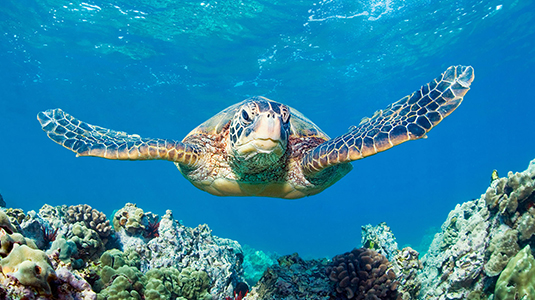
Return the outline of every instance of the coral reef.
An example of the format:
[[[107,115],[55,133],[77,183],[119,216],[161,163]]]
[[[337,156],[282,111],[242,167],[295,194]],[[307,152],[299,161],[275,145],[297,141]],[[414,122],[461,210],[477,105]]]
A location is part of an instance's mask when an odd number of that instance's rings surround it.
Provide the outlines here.
[[[175,220],[170,209],[161,217],[129,203],[115,213],[112,219],[113,231],[105,215],[87,205],[53,207],[45,204],[38,212],[9,208],[0,210],[0,299],[69,299],[102,300],[143,299],[152,300],[291,299],[396,299],[409,300],[484,299],[505,300],[535,298],[535,260],[531,252],[535,244],[535,159],[524,172],[515,173],[509,172],[507,177],[500,179],[495,171],[490,186],[480,198],[457,205],[450,213],[421,261],[417,251],[409,247],[399,250],[395,237],[386,223],[362,226],[362,248],[336,256],[332,259],[303,260],[296,254],[279,257],[241,245],[235,241],[214,236],[206,224],[190,228]]]
[[[527,245],[515,256],[508,262],[507,266],[500,275],[496,284],[495,293],[495,300],[535,299],[535,259],[532,254],[530,246]]]
[[[440,232],[436,234],[429,250],[422,259],[423,268],[419,275],[422,285],[419,299],[468,299],[472,297],[486,298],[493,294],[493,287],[497,277],[513,256],[527,244],[533,243],[531,237],[535,231],[534,210],[535,193],[533,188],[535,180],[535,160],[530,163],[526,171],[518,173],[509,172],[507,177],[493,180],[485,193],[478,199],[466,202],[457,206],[449,215]]]
[[[328,260],[303,260],[295,252],[294,254],[280,257],[277,264],[268,268],[258,283],[252,289],[245,299],[249,300],[270,299],[301,300],[301,299],[314,300],[325,300],[330,299],[331,295],[335,290],[329,280],[325,270],[328,264]]]
[[[83,222],[87,228],[91,229],[98,233],[101,238],[105,238],[109,236],[111,232],[111,227],[110,223],[107,219],[105,214],[97,210],[86,204],[73,206],[68,207],[65,213],[65,219],[67,223],[74,224],[79,222]]]
[[[125,249],[134,249],[141,256],[141,270],[145,272],[150,269],[173,266],[179,270],[190,268],[194,270],[204,270],[208,275],[211,281],[211,293],[216,298],[223,298],[232,294],[233,286],[238,282],[244,281],[242,265],[243,261],[243,253],[239,244],[235,241],[220,238],[212,235],[210,228],[206,225],[200,225],[194,229],[182,225],[173,218],[172,213],[169,209],[161,219],[158,231],[158,236],[146,242],[142,235],[132,236],[123,227],[117,232],[120,242]],[[118,211],[115,216],[123,214]]]
[[[340,255],[335,256],[332,260],[332,265],[327,268],[326,271],[331,281],[336,282],[336,292],[345,299],[398,299],[396,275],[392,270],[390,263],[385,256],[373,250],[364,248],[360,248]]]
[[[59,299],[71,299],[96,300],[96,295],[87,282],[59,264],[59,255],[57,251],[48,256],[43,251],[38,249],[34,241],[23,236],[19,233],[10,233],[4,229],[12,227],[4,212],[0,210],[1,229],[0,230],[1,241],[0,278],[0,289],[2,299],[49,299],[53,297]]]
[[[136,204],[131,203],[127,203],[124,207],[118,210],[115,214],[113,218],[113,226],[115,231],[119,231],[124,228],[130,235],[138,235],[142,233],[145,228],[148,224],[148,221],[146,220],[144,211],[136,206]]]
[[[51,291],[50,282],[56,279],[56,275],[47,256],[43,251],[15,243],[12,248],[8,256],[0,260],[0,264],[3,274],[7,277],[15,277],[22,285],[34,287],[39,293],[43,293],[46,295],[51,295]]]
[[[374,250],[385,256],[387,259],[392,260],[394,256],[398,253],[398,245],[394,236],[390,228],[385,222],[383,222],[374,227],[369,224],[362,227],[362,232],[361,234],[362,238],[361,243],[363,247]]]
[[[266,269],[270,266],[277,263],[278,255],[272,253],[268,253],[258,250],[253,249],[247,245],[242,246],[244,257],[243,267],[244,271],[244,277],[247,283],[251,286],[255,285],[260,279]]]
[[[410,247],[406,247],[398,252],[391,261],[392,265],[392,269],[397,276],[396,280],[399,284],[397,289],[399,294],[403,300],[408,300],[417,299],[421,287],[421,283],[418,275],[418,271],[424,268],[418,258],[419,253]]]

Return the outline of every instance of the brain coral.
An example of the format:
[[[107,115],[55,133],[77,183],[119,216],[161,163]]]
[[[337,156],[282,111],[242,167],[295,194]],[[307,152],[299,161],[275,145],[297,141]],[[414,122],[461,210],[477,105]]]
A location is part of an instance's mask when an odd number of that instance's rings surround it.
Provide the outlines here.
[[[390,264],[386,257],[373,250],[361,248],[333,257],[332,264],[325,270],[332,281],[337,282],[336,291],[349,299],[398,299],[396,276],[390,268]]]

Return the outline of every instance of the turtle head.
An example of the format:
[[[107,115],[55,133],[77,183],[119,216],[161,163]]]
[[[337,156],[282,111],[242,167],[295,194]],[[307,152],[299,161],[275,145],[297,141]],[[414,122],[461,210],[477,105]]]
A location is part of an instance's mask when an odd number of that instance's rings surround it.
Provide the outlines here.
[[[267,168],[277,162],[286,152],[290,130],[290,110],[288,106],[278,103],[262,97],[256,97],[247,100],[238,108],[231,122],[229,130],[230,149],[236,165],[240,167],[245,173],[255,173]]]

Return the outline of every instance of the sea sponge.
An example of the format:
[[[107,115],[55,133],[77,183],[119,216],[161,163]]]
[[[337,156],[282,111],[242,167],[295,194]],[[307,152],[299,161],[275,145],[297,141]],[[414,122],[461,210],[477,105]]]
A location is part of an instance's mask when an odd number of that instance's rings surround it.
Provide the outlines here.
[[[8,256],[0,260],[0,266],[4,275],[10,275],[16,278],[22,285],[31,286],[37,289],[37,291],[48,295],[51,294],[51,286],[48,284],[56,278],[54,270],[46,254],[40,250],[33,249],[25,245],[14,244],[12,249]]]
[[[535,260],[531,252],[530,246],[528,244],[514,257],[510,260],[505,268],[500,275],[496,284],[494,298],[496,300],[534,299],[535,299],[535,281],[533,280],[535,277]]]
[[[69,223],[73,224],[79,222],[84,222],[87,227],[92,229],[98,233],[101,238],[107,238],[111,233],[111,227],[110,223],[107,219],[105,214],[97,210],[86,204],[80,205],[72,206],[68,207],[65,216],[65,220]]]
[[[391,269],[389,261],[382,255],[373,250],[361,248],[333,257],[331,266],[326,269],[326,271],[332,281],[337,282],[336,292],[349,299],[398,299],[396,275]]]

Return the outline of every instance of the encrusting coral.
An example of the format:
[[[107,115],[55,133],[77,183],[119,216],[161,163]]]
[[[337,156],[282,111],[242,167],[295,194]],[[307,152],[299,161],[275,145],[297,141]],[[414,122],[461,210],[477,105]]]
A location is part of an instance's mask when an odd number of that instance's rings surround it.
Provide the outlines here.
[[[38,291],[47,295],[51,294],[50,282],[56,279],[56,275],[47,256],[43,251],[26,246],[28,245],[13,244],[13,247],[8,256],[0,260],[0,264],[2,272],[5,276],[13,276],[23,285],[34,287]]]
[[[505,300],[528,299],[535,299],[535,260],[531,252],[531,248],[528,244],[515,256],[510,260],[506,267],[500,275],[496,283],[495,294],[495,300]]]
[[[330,280],[337,283],[336,292],[341,295],[345,296],[345,299],[380,299],[384,300],[389,299],[401,299],[397,291],[398,282],[396,280],[396,274],[392,271],[390,263],[385,256],[373,250],[364,248],[360,248],[334,257],[331,265],[326,270]]]
[[[34,242],[18,233],[9,233],[3,228],[9,228],[11,225],[8,220],[2,218],[4,212],[0,209],[0,219],[2,219],[2,224],[0,230],[0,241],[2,248],[2,252],[0,262],[0,285],[1,297],[6,300],[15,299],[50,299],[53,297],[59,299],[69,299],[92,300],[96,300],[96,295],[91,289],[88,283],[82,278],[74,274],[69,270],[59,264],[59,254],[57,251],[48,256],[41,250],[39,250]]]
[[[113,226],[116,232],[123,228],[131,235],[140,235],[145,229],[148,224],[148,219],[144,218],[145,214],[143,210],[132,203],[127,203],[124,207],[120,209],[114,214],[113,221]]]

